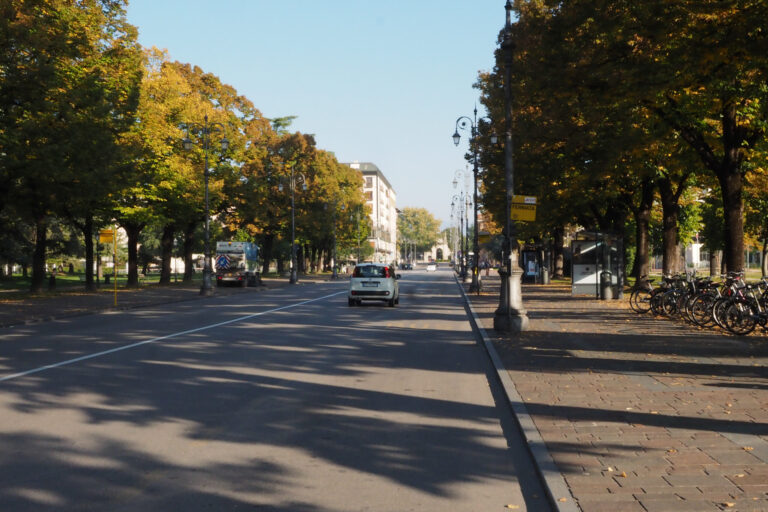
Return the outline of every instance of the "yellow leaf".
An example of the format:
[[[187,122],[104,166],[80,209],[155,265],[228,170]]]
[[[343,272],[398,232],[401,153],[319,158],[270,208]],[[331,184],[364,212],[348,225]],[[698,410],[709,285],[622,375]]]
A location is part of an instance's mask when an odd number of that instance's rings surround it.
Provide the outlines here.
[[[567,500],[567,498],[561,497],[563,498],[559,498],[558,501],[561,502],[566,502]]]
[[[752,451],[754,448],[750,446],[746,446],[742,448],[746,451]]]
[[[519,509],[520,507],[519,505],[507,504],[505,508],[510,509]]]
[[[626,472],[622,471],[622,473],[617,476],[619,476],[624,478],[628,477],[627,476]]]

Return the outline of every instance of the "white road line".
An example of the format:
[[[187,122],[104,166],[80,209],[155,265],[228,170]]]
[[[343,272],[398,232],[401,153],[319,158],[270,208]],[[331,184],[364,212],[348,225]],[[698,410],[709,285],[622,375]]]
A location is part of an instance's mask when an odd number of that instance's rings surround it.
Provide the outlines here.
[[[0,378],[0,382],[2,382],[56,368],[62,367],[87,360],[138,347],[144,345],[176,337],[199,332],[246,320],[270,313],[293,308],[339,295],[347,292],[343,291],[321,297],[304,301],[298,303],[280,307],[265,311],[210,325],[171,334],[107,350],[84,356],[79,357],[21,372],[5,376]]]

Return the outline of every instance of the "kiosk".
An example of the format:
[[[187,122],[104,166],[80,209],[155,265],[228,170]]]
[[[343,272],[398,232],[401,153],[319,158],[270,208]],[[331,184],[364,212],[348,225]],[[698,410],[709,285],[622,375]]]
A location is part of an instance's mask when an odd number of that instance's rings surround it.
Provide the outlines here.
[[[621,298],[623,294],[623,240],[618,236],[595,231],[578,233],[571,244],[572,284],[572,295],[587,295],[594,294],[596,298],[603,299]]]

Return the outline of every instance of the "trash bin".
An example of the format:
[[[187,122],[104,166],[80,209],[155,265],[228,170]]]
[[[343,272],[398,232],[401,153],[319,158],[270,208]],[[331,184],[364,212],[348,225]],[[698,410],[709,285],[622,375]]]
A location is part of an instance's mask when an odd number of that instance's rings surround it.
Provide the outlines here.
[[[600,273],[600,300],[609,300],[613,299],[612,278],[612,273],[609,271],[604,271]]]
[[[541,284],[545,285],[550,284],[549,271],[547,267],[542,267],[541,272]]]

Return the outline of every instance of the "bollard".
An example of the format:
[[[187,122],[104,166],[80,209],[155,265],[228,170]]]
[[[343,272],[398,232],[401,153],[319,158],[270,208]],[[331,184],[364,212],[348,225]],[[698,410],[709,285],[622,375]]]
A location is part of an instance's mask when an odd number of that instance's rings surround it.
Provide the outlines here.
[[[612,273],[609,271],[604,271],[600,273],[600,300],[609,300],[613,299],[612,278]]]
[[[548,268],[544,267],[542,267],[541,272],[541,284],[547,285],[550,284],[549,272]]]

